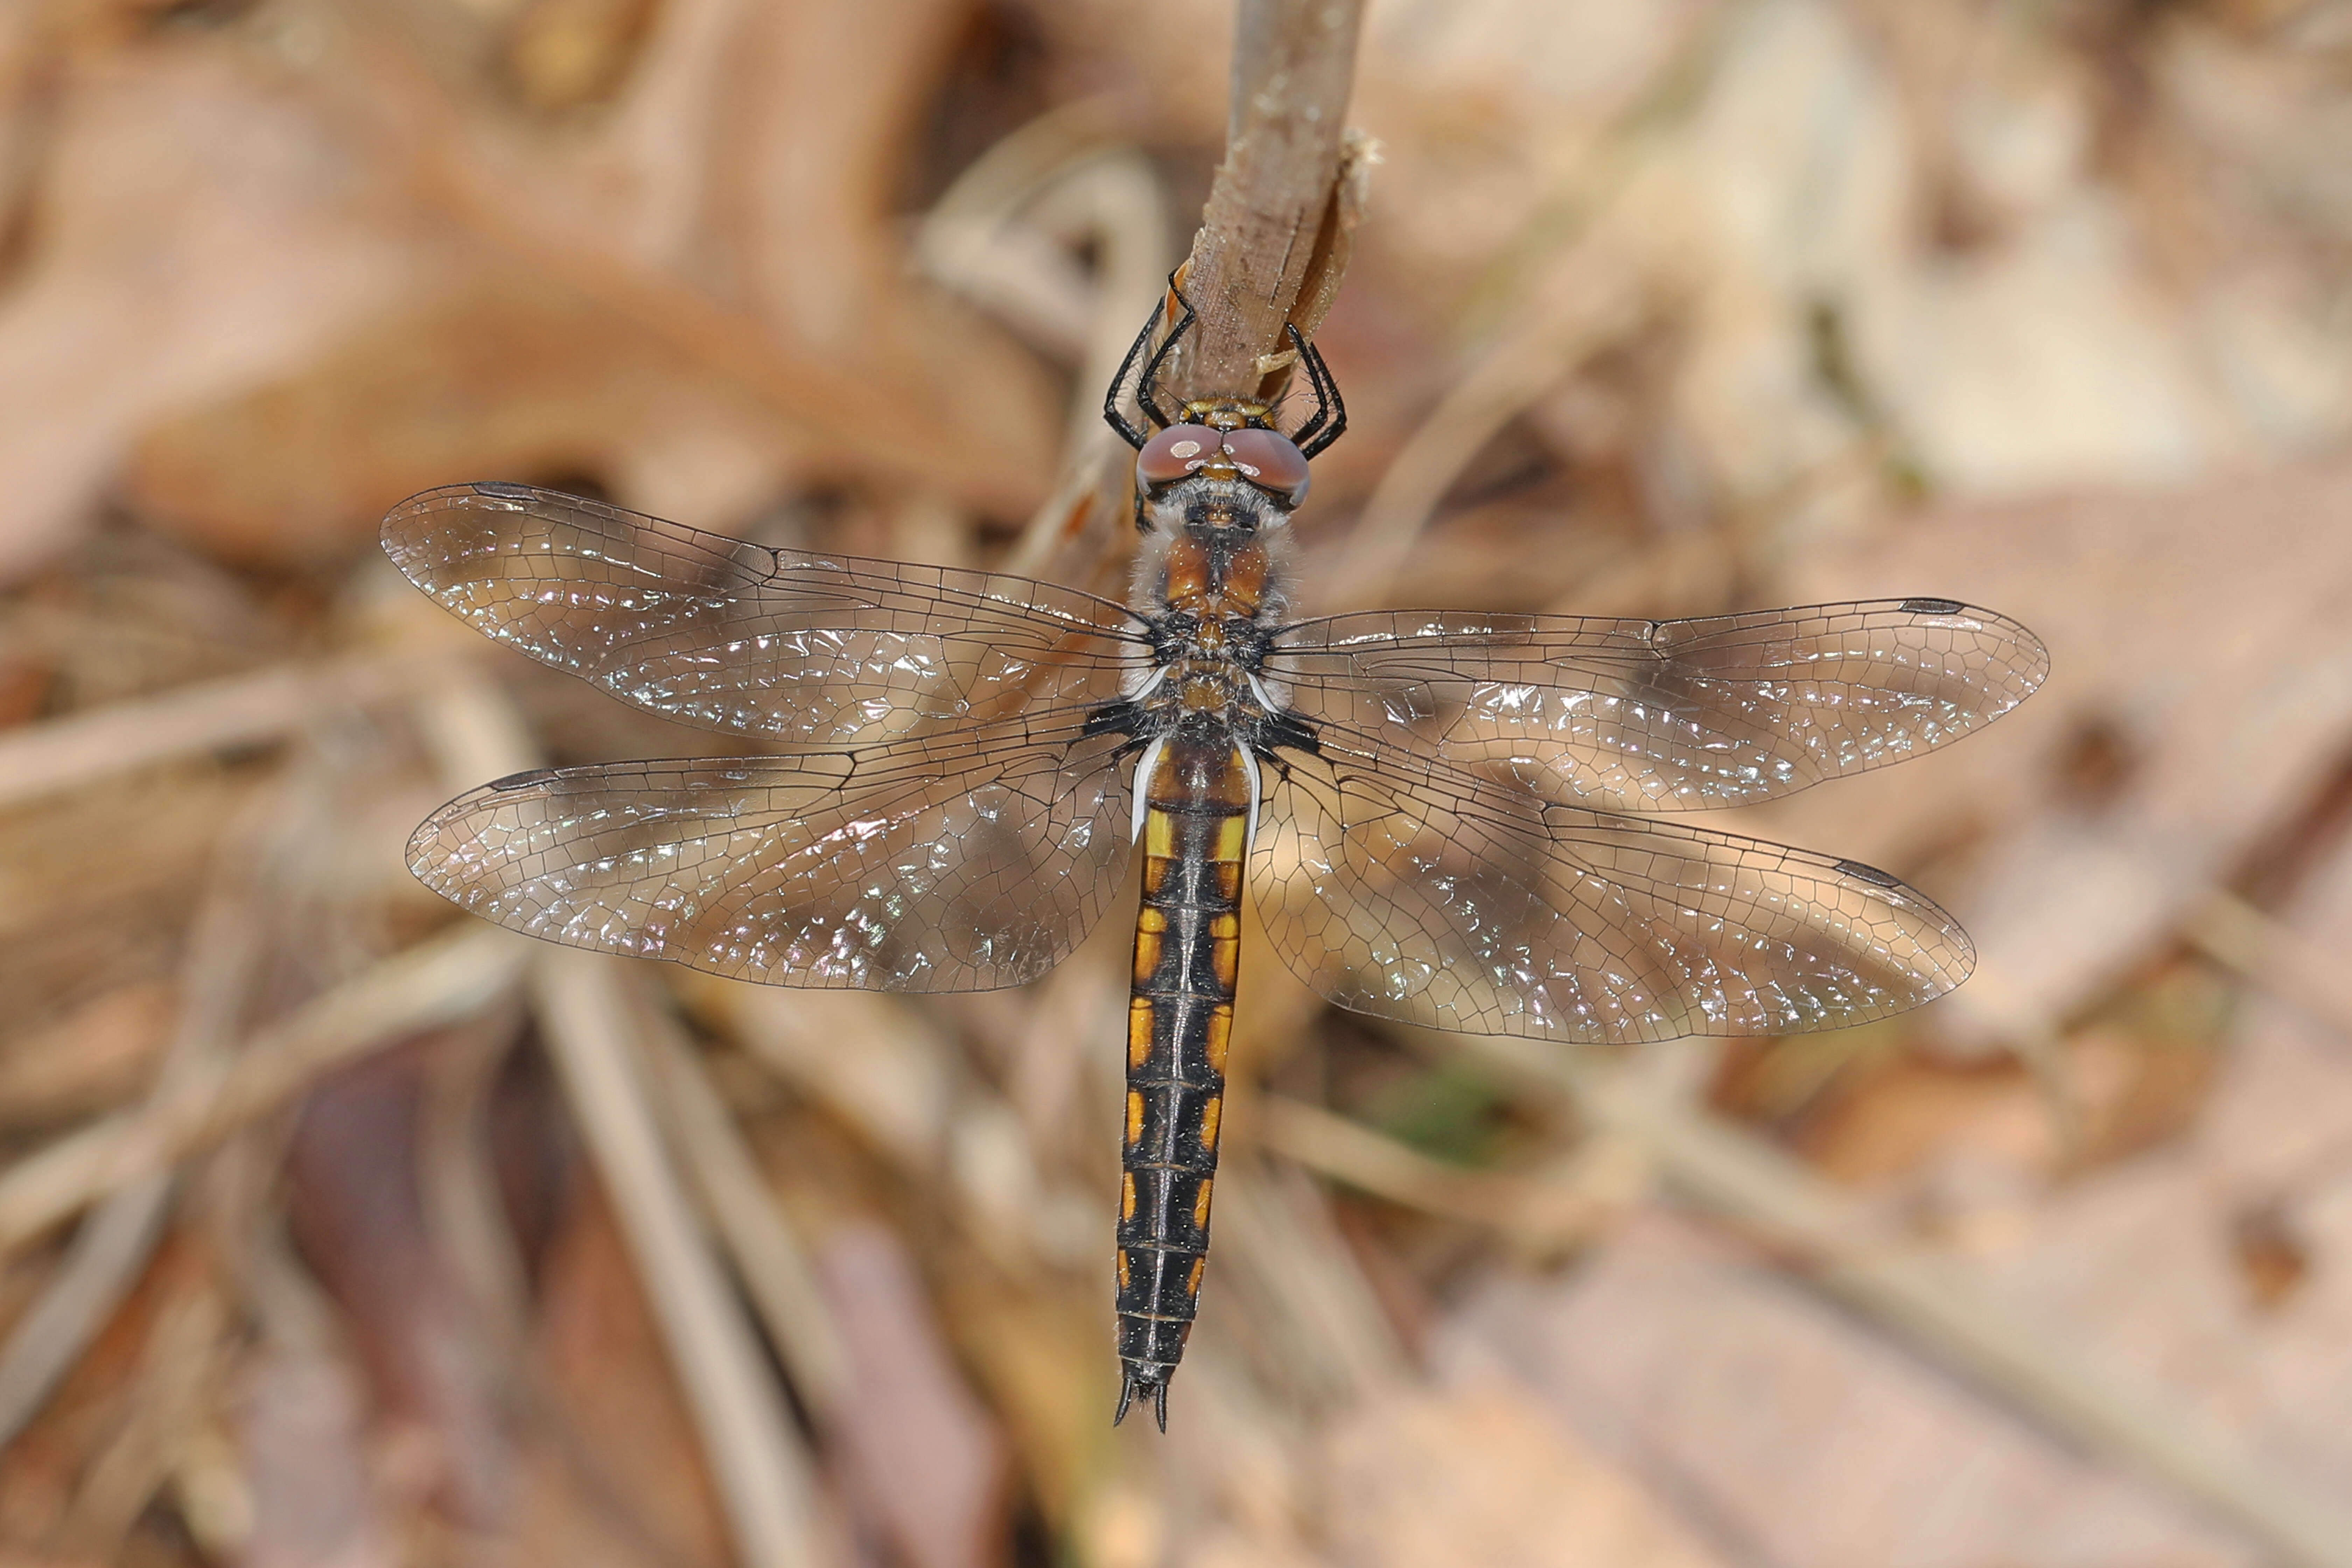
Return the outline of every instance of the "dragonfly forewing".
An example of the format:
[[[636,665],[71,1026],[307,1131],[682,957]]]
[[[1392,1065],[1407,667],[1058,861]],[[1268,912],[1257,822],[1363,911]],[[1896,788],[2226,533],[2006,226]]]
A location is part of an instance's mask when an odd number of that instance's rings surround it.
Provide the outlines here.
[[[667,718],[790,746],[847,746],[1111,700],[1145,649],[1136,618],[1123,607],[1079,592],[996,574],[765,548],[601,503],[518,484],[471,484],[426,490],[394,510],[383,527],[386,552],[418,587],[489,636]]]
[[[2047,652],[2031,632],[2005,617],[1949,600],[1908,599],[1831,605],[1672,622],[1418,612],[1368,612],[1304,623],[1283,631],[1272,664],[1302,715],[1375,735],[1380,742],[1485,773],[1549,799],[1610,810],[1681,810],[1750,804],[1920,754],[1982,727],[2029,696],[2048,672]]]

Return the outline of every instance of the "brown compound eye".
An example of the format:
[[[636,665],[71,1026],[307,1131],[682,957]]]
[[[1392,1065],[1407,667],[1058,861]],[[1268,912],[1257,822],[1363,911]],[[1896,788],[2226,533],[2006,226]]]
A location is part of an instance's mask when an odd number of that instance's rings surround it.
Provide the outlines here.
[[[1139,484],[1147,489],[1184,479],[1219,453],[1220,435],[1214,430],[1200,425],[1178,425],[1160,431],[1139,451],[1136,467]]]
[[[1276,432],[1256,428],[1244,428],[1225,433],[1223,445],[1225,452],[1248,480],[1260,488],[1286,497],[1292,507],[1303,501],[1309,487],[1309,473],[1307,460],[1294,443]]]

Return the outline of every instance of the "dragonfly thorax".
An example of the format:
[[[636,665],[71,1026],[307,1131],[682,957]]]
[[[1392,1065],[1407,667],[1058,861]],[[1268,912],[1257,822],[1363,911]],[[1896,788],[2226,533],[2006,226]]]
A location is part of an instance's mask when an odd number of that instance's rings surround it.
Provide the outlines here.
[[[1287,514],[1278,504],[1247,486],[1196,479],[1177,486],[1154,510],[1156,525],[1146,534],[1138,563],[1131,605],[1145,616],[1177,615],[1202,627],[1237,622],[1268,624],[1286,599]],[[1168,516],[1185,499],[1192,502],[1182,513]]]
[[[1151,718],[1146,729],[1162,733],[1182,721],[1214,720],[1227,724],[1248,725],[1265,717],[1269,690],[1262,677],[1270,644],[1267,630],[1252,619],[1214,616],[1205,619],[1178,610],[1150,617],[1152,652],[1150,665],[1135,679],[1130,697]]]

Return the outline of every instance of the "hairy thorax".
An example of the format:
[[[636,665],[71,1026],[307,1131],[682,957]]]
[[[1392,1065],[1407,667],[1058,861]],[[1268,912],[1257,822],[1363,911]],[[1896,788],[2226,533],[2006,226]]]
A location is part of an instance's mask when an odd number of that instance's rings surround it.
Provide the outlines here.
[[[1280,706],[1263,676],[1270,639],[1286,606],[1288,520],[1282,507],[1239,481],[1201,478],[1181,484],[1151,505],[1130,604],[1152,627],[1152,663],[1139,678],[1134,699],[1151,715],[1155,731],[1218,725],[1250,733]]]

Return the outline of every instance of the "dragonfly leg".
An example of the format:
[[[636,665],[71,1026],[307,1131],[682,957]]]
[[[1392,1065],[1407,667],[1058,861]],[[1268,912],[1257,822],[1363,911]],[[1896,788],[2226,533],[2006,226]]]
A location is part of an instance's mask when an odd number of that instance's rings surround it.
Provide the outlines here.
[[[1174,423],[1159,406],[1154,388],[1168,357],[1178,342],[1197,322],[1197,315],[1190,302],[1175,283],[1175,274],[1171,273],[1168,288],[1182,308],[1182,315],[1146,364],[1138,385],[1138,405],[1159,427],[1165,428]]]
[[[1298,445],[1302,456],[1310,459],[1323,452],[1343,434],[1348,425],[1344,401],[1318,350],[1306,341],[1294,322],[1286,328],[1317,397],[1316,414],[1291,437]]]
[[[1107,391],[1103,409],[1105,420],[1130,446],[1139,450],[1148,439],[1146,433],[1128,420],[1119,406],[1119,398],[1130,373],[1146,350],[1158,320],[1160,309],[1156,306],[1124,357]]]

